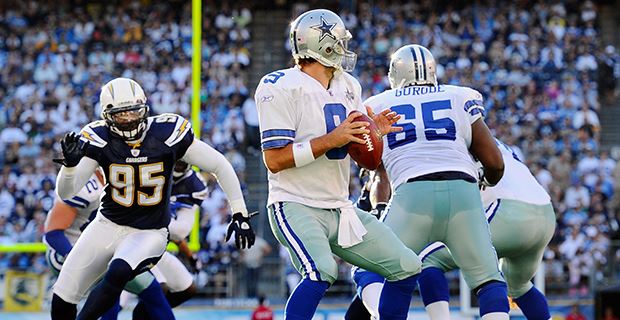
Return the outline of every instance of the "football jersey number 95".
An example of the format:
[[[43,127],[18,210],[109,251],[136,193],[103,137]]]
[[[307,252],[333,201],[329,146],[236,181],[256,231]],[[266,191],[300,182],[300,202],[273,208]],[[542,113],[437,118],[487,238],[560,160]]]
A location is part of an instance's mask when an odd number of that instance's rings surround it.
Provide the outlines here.
[[[164,165],[162,161],[157,163],[138,165],[139,188],[153,188],[152,195],[141,191],[135,192],[135,170],[133,166],[124,164],[111,164],[109,169],[110,183],[113,188],[111,194],[114,201],[121,205],[128,207],[132,206],[137,197],[138,206],[151,206],[159,204],[162,200],[163,190],[165,179],[164,175],[157,175],[164,171]]]

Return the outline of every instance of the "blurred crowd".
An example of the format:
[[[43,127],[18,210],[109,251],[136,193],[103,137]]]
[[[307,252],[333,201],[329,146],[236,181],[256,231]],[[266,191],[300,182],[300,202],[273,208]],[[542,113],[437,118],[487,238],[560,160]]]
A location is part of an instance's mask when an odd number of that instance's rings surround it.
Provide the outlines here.
[[[613,46],[600,43],[597,8],[593,2],[537,1],[499,4],[493,1],[454,7],[446,2],[423,1],[407,4],[361,3],[356,7],[342,9],[339,13],[354,36],[350,46],[358,55],[356,74],[362,85],[364,97],[376,94],[390,87],[386,77],[390,54],[402,45],[415,42],[430,49],[438,63],[437,70],[439,83],[470,86],[484,95],[487,123],[495,135],[513,148],[551,195],[557,215],[558,227],[545,257],[550,285],[569,283],[571,295],[587,295],[590,281],[600,281],[609,258],[620,261],[620,251],[610,254],[610,239],[618,236],[620,216],[619,193],[613,191],[620,186],[620,163],[606,151],[601,150],[599,111],[617,97],[616,84],[620,76],[620,57]],[[351,185],[357,195],[359,183]]]
[[[14,1],[0,2],[0,141],[0,244],[40,242],[46,215],[53,204],[55,179],[58,167],[50,160],[59,155],[58,141],[67,131],[78,131],[88,122],[99,119],[99,87],[113,78],[121,76],[135,79],[145,89],[152,114],[171,112],[189,117],[191,96],[191,2],[158,0],[90,3],[70,1]],[[202,74],[202,138],[212,144],[230,160],[244,183],[245,159],[239,152],[244,141],[245,131],[241,107],[248,95],[245,78],[249,64],[250,36],[248,26],[252,19],[250,8],[231,2],[203,1]],[[205,203],[201,222],[202,258],[209,267],[206,271],[216,273],[228,264],[236,252],[218,238],[229,214],[225,198],[216,183],[210,182],[211,197]],[[0,276],[8,268],[26,268],[43,272],[46,267],[41,255],[19,254],[0,254]]]
[[[428,47],[437,59],[439,83],[467,85],[484,94],[488,126],[525,161],[552,196],[558,220],[557,232],[544,257],[550,283],[568,283],[571,295],[588,294],[589,281],[599,281],[610,258],[619,260],[619,253],[610,252],[612,240],[620,230],[620,166],[618,155],[601,150],[599,111],[617,98],[616,82],[620,75],[620,58],[615,48],[600,41],[598,21],[599,9],[590,1],[498,3],[494,1],[463,5],[425,0],[411,3],[341,1],[339,12],[354,38],[349,47],[360,55],[354,75],[361,81],[364,98],[389,88],[386,76],[390,53],[404,44],[417,43]],[[100,86],[116,76],[132,77],[144,87],[153,114],[172,112],[189,117],[191,96],[191,6],[189,1],[137,0],[111,4],[64,1],[53,2],[8,0],[0,2],[0,208],[0,244],[40,241],[46,214],[53,203],[57,166],[50,161],[59,154],[58,140],[66,131],[78,131],[84,124],[99,118],[98,94]],[[249,26],[253,18],[251,8],[236,2],[203,0],[201,105],[202,137],[228,157],[245,185],[245,151],[255,152],[257,133],[258,122],[248,77],[252,45]],[[212,178],[209,182],[210,195],[204,203],[200,222],[201,258],[206,267],[199,280],[222,272],[239,254],[222,240],[229,213],[224,195]],[[0,276],[9,267],[43,271],[47,268],[41,255],[0,254]],[[353,201],[359,195],[360,183],[354,172],[351,187]],[[348,271],[342,264],[341,278],[346,280]]]

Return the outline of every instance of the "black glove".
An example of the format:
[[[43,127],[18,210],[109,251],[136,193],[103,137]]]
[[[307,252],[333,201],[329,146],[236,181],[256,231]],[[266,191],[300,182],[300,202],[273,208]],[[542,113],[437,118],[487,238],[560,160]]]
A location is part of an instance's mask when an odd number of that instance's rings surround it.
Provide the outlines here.
[[[225,240],[228,242],[234,231],[235,235],[235,244],[238,249],[248,249],[254,244],[255,240],[255,235],[250,223],[250,218],[252,215],[251,213],[248,217],[244,217],[241,212],[237,212],[232,215],[232,219],[228,226],[227,230],[227,234]]]
[[[61,146],[64,159],[53,159],[54,162],[58,163],[67,167],[75,167],[79,163],[81,159],[86,153],[86,148],[89,144],[89,142],[83,143],[80,146],[80,135],[73,132],[70,132],[65,135],[61,141]]]

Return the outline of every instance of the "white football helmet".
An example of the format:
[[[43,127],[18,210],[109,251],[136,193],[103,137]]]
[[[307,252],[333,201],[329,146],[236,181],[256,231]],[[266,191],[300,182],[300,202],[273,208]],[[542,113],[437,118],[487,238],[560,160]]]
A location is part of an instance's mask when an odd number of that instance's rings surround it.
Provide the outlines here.
[[[426,48],[420,45],[412,44],[414,45],[405,45],[392,54],[388,75],[389,81],[392,89],[405,87],[412,85],[430,85],[437,86],[436,67],[436,62],[431,52]]]
[[[297,60],[303,58],[313,58],[326,67],[331,67],[348,72],[353,70],[358,56],[353,52],[348,50],[348,42],[352,37],[339,16],[331,11],[323,9],[318,9],[305,12],[291,23],[290,34],[290,38],[293,57]]]
[[[131,79],[125,78],[116,78],[105,84],[101,89],[100,98],[100,102],[102,110],[101,115],[112,132],[118,135],[125,140],[130,141],[138,139],[145,130],[149,111],[149,107],[146,103],[146,97],[144,92],[138,83]]]

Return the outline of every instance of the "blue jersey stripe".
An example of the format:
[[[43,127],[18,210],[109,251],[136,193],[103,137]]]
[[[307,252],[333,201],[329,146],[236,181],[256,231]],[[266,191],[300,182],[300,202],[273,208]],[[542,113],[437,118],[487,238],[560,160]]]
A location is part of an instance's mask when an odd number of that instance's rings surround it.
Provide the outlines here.
[[[483,101],[481,100],[467,100],[464,105],[464,109],[466,112],[470,112],[470,109],[475,106],[478,106],[483,107]]]
[[[85,206],[86,207],[90,205],[90,201],[87,200],[83,198],[78,196],[74,196],[72,199],[79,202],[83,203]]]
[[[270,130],[266,130],[261,133],[261,139],[265,139],[271,137],[277,137],[275,136],[282,137],[290,137],[294,138],[295,136],[295,130],[285,129],[268,129]]]
[[[72,207],[79,208],[83,209],[87,207],[83,204],[83,203],[71,200],[72,199],[63,199],[63,202]]]
[[[291,143],[293,143],[293,141],[289,139],[277,139],[268,141],[262,143],[262,150],[266,150],[274,148],[280,148],[285,146]]]

